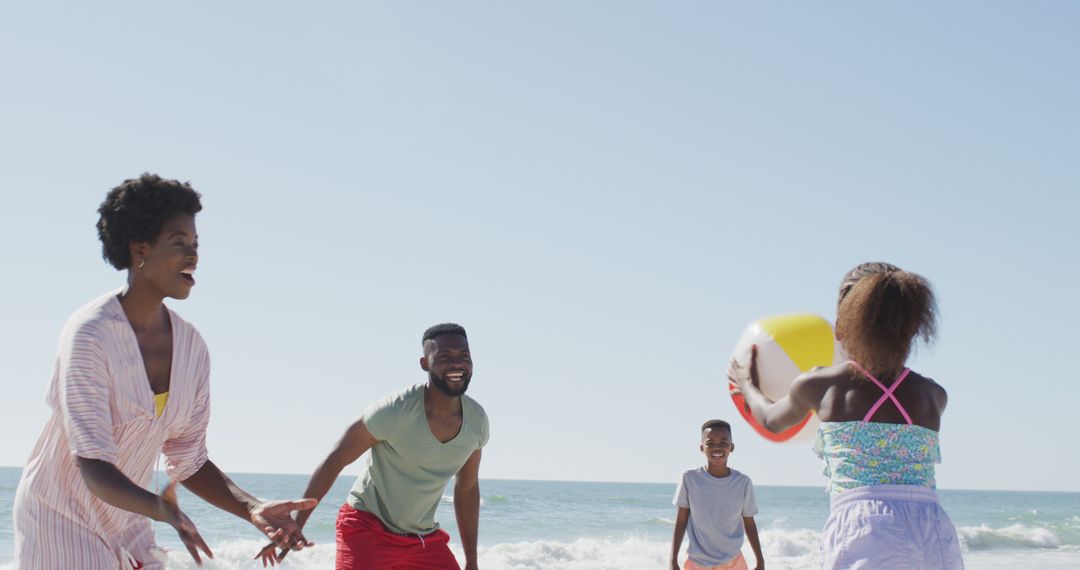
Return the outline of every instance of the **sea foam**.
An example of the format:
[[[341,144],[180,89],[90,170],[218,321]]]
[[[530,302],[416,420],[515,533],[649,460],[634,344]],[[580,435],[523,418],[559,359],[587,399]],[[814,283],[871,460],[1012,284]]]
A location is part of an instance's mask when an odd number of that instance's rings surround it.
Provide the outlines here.
[[[1059,539],[1053,531],[1042,527],[1029,527],[1021,524],[1017,524],[998,529],[993,529],[985,525],[974,527],[961,527],[958,532],[962,545],[968,550],[1013,549],[1042,549],[1057,548],[1061,546]]]
[[[666,567],[670,551],[670,542],[631,536],[622,539],[582,538],[569,542],[543,540],[496,544],[478,548],[479,566],[487,570],[642,570]],[[797,570],[816,568],[820,566],[817,550],[818,535],[810,531],[767,531],[762,532],[762,543],[767,562],[773,567]],[[251,540],[230,540],[215,546],[215,559],[204,564],[201,568],[209,570],[227,570],[261,568],[261,564],[251,558],[264,543]],[[329,544],[321,544],[290,555],[277,567],[286,570],[309,570],[333,568],[334,546]],[[170,550],[168,568],[177,570],[199,568],[185,551]],[[452,549],[460,562],[465,558],[458,545],[453,543]],[[748,546],[744,546],[744,553],[751,562],[754,558]]]
[[[642,570],[667,567],[670,541],[628,536],[620,539],[602,538],[581,538],[567,542],[544,540],[503,543],[478,548],[480,567],[489,570]],[[1044,568],[1075,568],[1078,552],[1074,545],[1057,546],[1057,540],[1049,529],[1015,525],[997,529],[982,526],[958,528],[968,566],[988,569],[1009,568],[1022,562]],[[820,569],[820,532],[806,529],[772,528],[761,529],[761,541],[768,567],[795,570]],[[265,544],[259,540],[233,539],[212,544],[216,559],[206,561],[201,568],[207,570],[234,570],[263,568],[252,556]],[[285,570],[322,570],[334,566],[334,545],[325,543],[289,555],[278,568]],[[170,549],[168,570],[192,570],[199,568],[184,549]],[[742,551],[752,565],[754,555],[747,544]],[[465,560],[458,544],[454,543],[452,548],[459,561]],[[14,563],[0,564],[0,570],[14,570]],[[681,560],[685,560],[685,542]]]

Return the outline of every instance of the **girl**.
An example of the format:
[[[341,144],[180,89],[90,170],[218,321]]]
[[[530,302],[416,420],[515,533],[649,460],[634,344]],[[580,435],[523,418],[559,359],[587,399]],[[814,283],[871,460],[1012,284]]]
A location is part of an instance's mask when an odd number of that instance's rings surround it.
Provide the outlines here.
[[[301,547],[307,544],[289,513],[294,510],[312,508],[317,501],[262,501],[241,490],[207,458],[206,429],[209,418],[209,358],[205,344],[196,329],[163,304],[164,298],[185,299],[190,293],[199,256],[194,217],[201,209],[200,196],[188,185],[146,174],[111,190],[99,210],[98,230],[105,259],[119,270],[127,270],[127,287],[99,297],[73,313],[62,332],[47,400],[53,412],[22,474],[14,504],[16,564],[19,569],[124,568],[162,568],[161,551],[155,547],[151,519],[171,525],[197,563],[201,552],[213,556],[192,522],[178,507],[175,491],[176,480],[209,503],[252,523],[282,547]],[[174,480],[160,496],[147,491],[159,453],[165,454],[168,475]]]
[[[835,335],[851,360],[837,366],[812,370],[795,380],[788,396],[773,402],[758,389],[755,349],[748,367],[732,361],[728,376],[745,398],[746,404],[755,419],[772,432],[781,432],[802,420],[813,409],[822,421],[814,451],[823,459],[831,493],[831,511],[823,534],[823,556],[825,569],[861,567],[879,569],[964,568],[955,528],[939,503],[935,488],[935,464],[940,463],[938,434],[948,395],[942,386],[904,366],[916,336],[927,342],[936,334],[936,302],[927,280],[886,263],[864,263],[849,271],[841,286]]]

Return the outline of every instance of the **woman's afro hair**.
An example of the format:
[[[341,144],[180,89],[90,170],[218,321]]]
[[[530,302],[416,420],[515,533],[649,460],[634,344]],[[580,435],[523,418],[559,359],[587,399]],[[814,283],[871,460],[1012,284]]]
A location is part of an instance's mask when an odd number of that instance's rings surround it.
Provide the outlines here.
[[[131,265],[130,243],[153,242],[158,236],[166,222],[178,214],[187,214],[193,216],[202,209],[200,195],[187,183],[162,178],[155,174],[144,173],[139,178],[126,180],[108,193],[98,210],[100,216],[96,226],[102,245],[102,257],[118,270],[128,269]]]

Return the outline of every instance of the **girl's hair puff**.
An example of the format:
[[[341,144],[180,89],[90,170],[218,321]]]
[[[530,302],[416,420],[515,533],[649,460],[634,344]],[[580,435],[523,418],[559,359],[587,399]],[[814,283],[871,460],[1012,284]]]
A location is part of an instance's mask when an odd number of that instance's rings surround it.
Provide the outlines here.
[[[937,305],[933,291],[928,281],[920,275],[902,270],[894,265],[879,262],[861,264],[848,273],[841,286],[837,322],[837,327],[844,349],[851,358],[876,375],[896,375],[902,370],[917,335],[926,344],[936,336],[937,320]]]

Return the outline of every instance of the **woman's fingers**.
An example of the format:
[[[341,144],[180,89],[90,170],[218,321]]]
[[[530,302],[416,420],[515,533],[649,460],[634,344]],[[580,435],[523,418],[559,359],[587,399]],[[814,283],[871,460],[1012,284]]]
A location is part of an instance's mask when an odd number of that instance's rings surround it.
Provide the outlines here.
[[[259,553],[255,555],[254,559],[261,559],[264,569],[269,562],[269,566],[276,566],[276,564],[279,560],[276,553],[277,548],[275,543],[271,543],[263,547],[263,548]]]
[[[290,549],[299,551],[306,547],[315,545],[314,543],[307,540],[303,535],[301,531],[297,527],[296,531],[291,534],[291,540],[289,546]]]
[[[195,542],[200,549],[205,553],[207,557],[212,559],[214,557],[212,552],[210,548],[205,541],[197,531],[195,530],[194,537]]]
[[[291,512],[292,511],[308,510],[317,506],[319,501],[313,498],[305,498],[307,499],[282,501],[279,503],[281,508]]]
[[[189,541],[182,538],[182,542],[190,554],[196,562],[197,565],[201,565],[202,563],[201,559],[195,546]]]
[[[177,528],[178,534],[187,549],[197,563],[201,565],[200,549],[208,558],[213,559],[213,554],[211,550],[199,533],[195,526],[185,515],[180,515],[183,517],[181,522]]]
[[[289,542],[289,536],[284,530],[279,528],[273,531],[269,536],[269,537],[274,543],[278,548],[284,549],[288,548]]]

